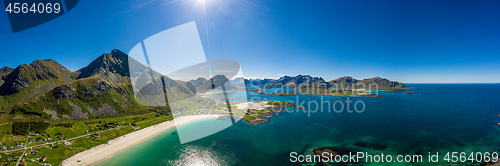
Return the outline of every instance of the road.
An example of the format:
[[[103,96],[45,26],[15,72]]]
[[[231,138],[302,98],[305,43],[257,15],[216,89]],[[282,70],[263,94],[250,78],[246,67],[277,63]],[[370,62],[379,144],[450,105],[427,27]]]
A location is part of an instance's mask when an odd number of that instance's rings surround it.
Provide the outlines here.
[[[21,160],[23,156],[26,152],[27,150],[26,146],[27,146],[30,135],[29,137],[29,134],[25,143],[25,149],[23,153],[20,157],[16,164],[16,166],[20,164],[19,163]]]

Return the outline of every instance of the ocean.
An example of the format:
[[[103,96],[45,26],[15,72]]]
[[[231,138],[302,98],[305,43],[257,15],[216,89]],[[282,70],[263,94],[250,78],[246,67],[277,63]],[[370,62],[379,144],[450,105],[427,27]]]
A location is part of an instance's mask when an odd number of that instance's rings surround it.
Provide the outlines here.
[[[473,152],[500,152],[500,128],[497,124],[500,120],[500,84],[404,84],[410,89],[390,91],[380,91],[382,97],[359,97],[351,96],[347,98],[327,96],[323,97],[323,101],[343,101],[350,100],[351,111],[344,110],[340,112],[327,107],[333,102],[323,102],[323,107],[308,103],[322,103],[322,96],[312,95],[286,96],[258,95],[247,91],[247,97],[273,101],[292,101],[297,104],[304,101],[304,107],[317,112],[306,112],[302,111],[286,112],[270,118],[270,122],[258,125],[250,125],[240,121],[222,131],[195,141],[181,145],[175,128],[117,154],[96,165],[314,165],[314,163],[303,163],[291,162],[290,153],[295,152],[299,154],[311,155],[313,149],[321,147],[335,147],[341,149],[344,153],[351,152],[364,152],[376,155],[382,154],[395,156],[402,155],[424,155],[423,163],[417,163],[423,165],[437,164],[428,162],[428,153],[434,154],[439,153],[439,165],[445,165],[444,156],[449,152],[465,152],[469,154]],[[210,119],[189,124],[181,127],[194,130],[225,121]],[[388,165],[388,163],[374,162],[367,162],[363,160],[356,164],[363,165]],[[404,165],[408,163],[393,162],[389,165]],[[465,162],[459,164],[470,165],[478,165],[478,163]],[[356,108],[356,112],[353,105],[357,102]]]

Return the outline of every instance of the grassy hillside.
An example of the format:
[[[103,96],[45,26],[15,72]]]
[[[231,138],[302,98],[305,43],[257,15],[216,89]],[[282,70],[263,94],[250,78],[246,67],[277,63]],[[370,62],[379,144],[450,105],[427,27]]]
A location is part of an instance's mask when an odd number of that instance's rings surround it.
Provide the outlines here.
[[[14,69],[5,67],[0,70],[4,82],[0,87],[0,120],[7,122],[15,121],[48,120],[53,121],[75,119],[90,119],[122,116],[155,112],[168,113],[165,94],[169,94],[168,99],[175,101],[193,96],[196,92],[195,88],[189,83],[174,80],[156,73],[160,77],[149,87],[167,87],[156,90],[169,93],[150,93],[154,91],[147,91],[147,86],[134,93],[128,66],[131,62],[137,69],[148,70],[146,66],[136,61],[121,51],[115,49],[108,53],[103,54],[87,66],[75,72],[71,72],[63,66],[51,59],[47,60],[37,60],[30,64],[21,65]],[[155,104],[147,103],[153,99],[164,102]]]
[[[120,115],[120,116],[127,115],[146,113],[150,110],[155,110],[155,108],[141,105],[136,102],[130,83],[131,82],[125,82],[121,84],[112,84],[108,81],[96,76],[91,78],[80,79],[55,88],[36,99],[29,102],[19,103],[14,106],[10,114],[16,117],[22,116],[24,118],[40,118],[53,120],[68,119],[91,119],[109,117]],[[125,76],[123,80],[128,80]]]
[[[21,65],[14,69],[6,68],[0,69],[0,141],[5,147],[14,146],[13,150],[0,149],[0,165],[15,165],[24,150],[24,146],[15,146],[16,142],[26,143],[27,139],[51,139],[55,141],[43,142],[31,142],[26,145],[34,150],[39,150],[38,154],[30,154],[22,159],[36,159],[47,155],[47,161],[43,162],[58,165],[65,159],[77,153],[106,142],[112,139],[134,131],[131,126],[138,126],[143,128],[172,119],[168,104],[154,105],[138,102],[133,89],[128,67],[130,58],[120,50],[114,50],[110,53],[101,55],[89,65],[73,73],[53,60],[37,60],[30,64]],[[191,84],[180,81],[175,81],[163,76],[162,81],[156,82],[157,87],[169,86],[165,89],[159,90],[170,93],[171,97],[177,100],[193,96],[196,92]],[[70,146],[64,145],[62,138],[71,140],[74,144]],[[36,133],[40,135],[28,137],[28,133]],[[166,96],[162,94],[160,98],[166,102]],[[6,157],[12,157],[12,161],[6,162]],[[35,164],[34,162],[27,162],[29,166]],[[92,138],[100,135],[99,139]],[[139,63],[133,60],[132,63]]]

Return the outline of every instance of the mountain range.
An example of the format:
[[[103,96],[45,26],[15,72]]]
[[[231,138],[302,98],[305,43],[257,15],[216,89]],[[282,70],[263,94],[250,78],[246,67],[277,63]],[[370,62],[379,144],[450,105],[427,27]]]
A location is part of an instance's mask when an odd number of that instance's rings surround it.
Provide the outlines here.
[[[203,78],[199,78],[195,80],[191,80],[190,82],[196,87],[197,92],[206,92],[213,89],[220,90],[224,90],[229,91],[238,89],[237,87],[233,85],[227,77],[223,75],[216,75],[214,76],[208,80],[207,80]],[[222,89],[223,86],[226,89]]]
[[[360,83],[377,83],[380,89],[401,89],[406,87],[401,83],[378,77],[360,80],[356,80],[351,77],[343,77],[326,82],[323,78],[306,75],[290,76],[284,76],[278,79],[245,79],[240,77],[230,80],[222,75],[216,75],[209,79],[201,78],[185,82],[171,79],[145,66],[121,51],[114,48],[110,53],[104,53],[88,65],[74,72],[69,70],[62,65],[51,59],[34,61],[30,64],[24,64],[14,68],[4,67],[0,69],[0,121],[8,121],[13,119],[40,120],[87,119],[145,113],[150,111],[169,113],[168,102],[179,100],[194,96],[198,92],[204,92],[214,89],[221,89],[223,83],[226,91],[239,89],[235,86],[252,85],[274,87],[282,85],[289,86],[296,86],[300,84],[312,85],[317,84],[331,88],[334,84],[353,85]],[[129,73],[129,66],[133,66],[134,73]]]
[[[385,78],[375,77],[366,79],[358,80],[353,78],[349,76],[341,77],[327,82],[323,78],[319,77],[312,77],[308,75],[299,75],[295,76],[284,76],[277,79],[244,79],[245,85],[263,86],[269,88],[278,87],[280,86],[295,87],[302,84],[303,85],[311,86],[312,85],[317,85],[316,87],[336,88],[341,86],[346,87],[362,88],[368,88],[363,86],[363,84],[367,86],[371,84],[376,84],[379,89],[405,89],[404,84],[396,81],[391,81]]]
[[[157,78],[144,82],[144,86],[141,90],[134,92],[132,85],[141,78],[131,78],[128,66],[132,63],[145,71],[147,68],[121,51],[116,49],[108,53],[103,54],[82,69],[73,72],[51,59],[45,60],[37,60],[29,64],[24,64],[13,69],[6,67],[0,69],[0,101],[1,111],[0,120],[19,119],[48,119],[52,120],[67,119],[84,119],[145,113],[151,111],[169,112],[165,100],[165,96],[161,96],[164,105],[152,104],[141,101],[142,96],[153,94],[144,87],[164,87],[167,83],[169,88],[160,89],[176,97],[182,98],[196,94],[196,90],[190,83],[173,80],[154,71]]]

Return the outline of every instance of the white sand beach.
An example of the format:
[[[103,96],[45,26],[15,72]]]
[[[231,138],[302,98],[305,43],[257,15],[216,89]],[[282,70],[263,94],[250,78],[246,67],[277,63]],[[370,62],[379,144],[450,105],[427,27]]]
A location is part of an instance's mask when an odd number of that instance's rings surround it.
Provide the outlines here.
[[[182,125],[205,119],[218,118],[220,115],[207,114],[205,115],[194,115],[181,117],[177,118],[173,121],[168,121],[136,131],[114,139],[107,142],[107,144],[102,144],[77,154],[63,161],[61,165],[66,165],[71,166],[75,165],[82,166],[91,165],[103,160],[121,151],[131,147],[151,137],[161,133],[176,126]]]
[[[267,101],[261,101],[257,102],[246,102],[240,103],[236,105],[238,107],[236,108],[242,110],[253,109],[260,110],[266,108],[270,106],[266,104],[269,102]]]

